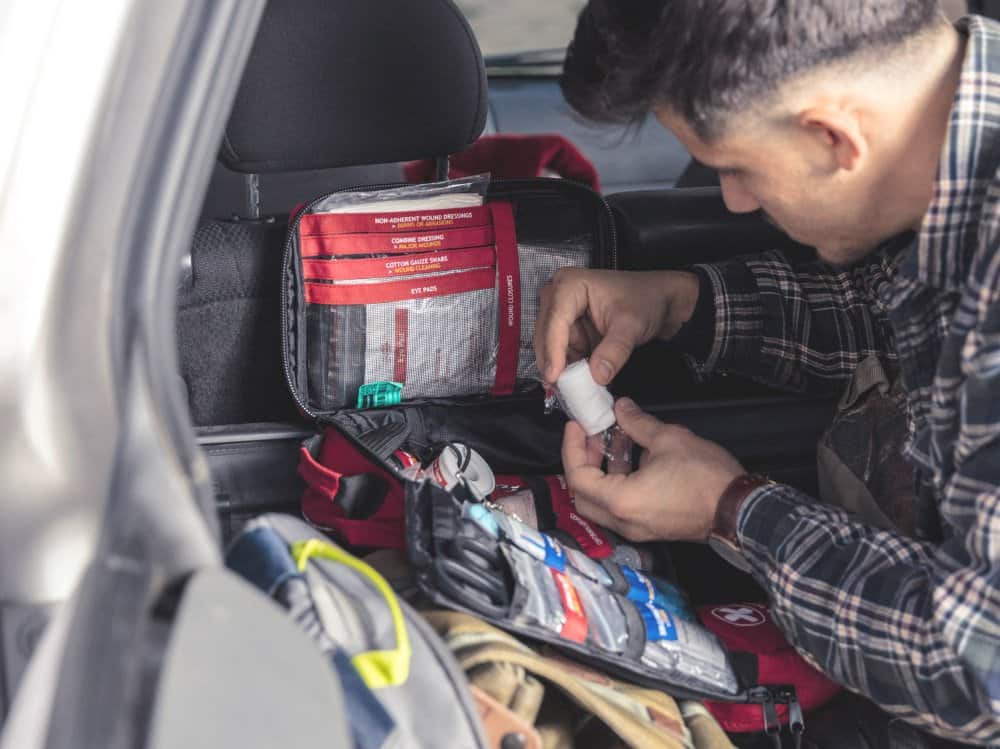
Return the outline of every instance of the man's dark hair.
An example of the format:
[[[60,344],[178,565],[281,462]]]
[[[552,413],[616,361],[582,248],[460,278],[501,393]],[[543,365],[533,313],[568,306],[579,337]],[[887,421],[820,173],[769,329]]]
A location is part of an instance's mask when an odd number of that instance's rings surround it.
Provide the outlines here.
[[[784,81],[823,65],[846,60],[863,51],[879,52],[899,44],[931,27],[941,19],[937,0],[591,0],[581,13],[560,84],[569,105],[591,120],[622,123],[637,122],[653,108],[664,106],[685,117],[702,139],[709,141],[719,133],[725,115],[746,109],[777,89]]]

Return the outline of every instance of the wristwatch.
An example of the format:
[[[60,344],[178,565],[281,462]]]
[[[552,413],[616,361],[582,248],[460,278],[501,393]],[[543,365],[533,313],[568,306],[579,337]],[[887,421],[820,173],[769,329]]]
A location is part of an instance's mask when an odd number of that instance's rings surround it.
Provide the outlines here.
[[[751,567],[743,555],[737,532],[737,521],[741,506],[751,492],[762,486],[773,482],[762,476],[754,474],[744,474],[735,478],[725,489],[717,506],[712,528],[708,538],[708,543],[710,547],[732,565],[746,572],[750,571]]]

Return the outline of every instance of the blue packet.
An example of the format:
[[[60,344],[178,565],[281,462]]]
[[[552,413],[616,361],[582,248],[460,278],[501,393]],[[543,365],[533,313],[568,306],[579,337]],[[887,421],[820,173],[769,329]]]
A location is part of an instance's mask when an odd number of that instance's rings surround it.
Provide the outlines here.
[[[565,572],[567,563],[566,551],[560,543],[551,537],[511,517],[496,512],[494,516],[504,538],[517,548],[542,562],[547,566],[559,572]]]
[[[678,639],[676,624],[669,612],[650,602],[636,604],[645,626],[647,642],[674,641]]]
[[[625,596],[637,604],[652,603],[676,617],[688,621],[697,621],[695,613],[689,605],[685,596],[680,590],[668,583],[657,578],[652,578],[630,567],[622,565],[621,570],[630,587]]]

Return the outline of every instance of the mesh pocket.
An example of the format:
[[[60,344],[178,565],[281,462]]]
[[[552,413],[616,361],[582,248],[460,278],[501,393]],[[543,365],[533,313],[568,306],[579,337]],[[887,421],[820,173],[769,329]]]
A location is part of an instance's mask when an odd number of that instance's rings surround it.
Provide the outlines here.
[[[491,388],[495,373],[496,325],[496,292],[491,288],[446,296],[369,306],[365,348],[365,378],[368,382],[389,380],[404,383],[403,398],[459,396],[485,392]]]
[[[539,376],[535,358],[533,339],[539,304],[541,289],[547,284],[558,269],[564,267],[587,267],[589,263],[589,252],[575,247],[539,246],[518,244],[521,284],[521,318],[517,376],[518,380],[526,382],[536,380]]]
[[[483,278],[484,269],[464,273],[423,274],[405,279],[404,286],[426,290],[426,296],[361,304],[308,304],[307,311],[310,391],[322,411],[355,405],[359,388],[366,383],[391,381],[403,384],[403,399],[456,396],[488,392],[495,376],[496,334],[496,292],[492,283],[493,269],[485,269],[490,281],[489,286],[439,294],[435,290],[446,283],[462,285],[463,279]],[[386,281],[380,279],[348,284],[336,284],[337,289],[363,287],[377,295]]]
[[[306,308],[307,336],[308,382],[311,399],[320,410],[329,410],[343,407],[357,397],[357,391],[364,382],[366,311],[366,305],[330,305],[308,304]]]

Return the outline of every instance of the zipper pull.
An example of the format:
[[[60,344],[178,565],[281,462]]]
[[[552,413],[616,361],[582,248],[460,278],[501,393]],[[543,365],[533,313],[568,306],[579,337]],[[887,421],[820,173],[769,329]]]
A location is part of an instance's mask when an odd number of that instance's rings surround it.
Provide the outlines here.
[[[804,718],[794,685],[779,685],[771,688],[774,702],[788,705],[788,714],[789,730],[793,737],[795,749],[801,749],[804,730]]]
[[[789,726],[794,738],[794,743],[795,749],[801,749],[804,730],[804,718],[797,694],[793,686],[789,686],[788,702],[789,710]]]
[[[762,704],[765,732],[770,738],[775,749],[781,749],[781,741],[780,737],[781,725],[777,712],[775,703],[772,696],[769,691],[767,700]]]
[[[748,702],[755,702],[761,704],[764,731],[770,738],[775,749],[781,749],[780,731],[781,727],[775,704],[775,695],[776,689],[769,687],[759,686],[751,688],[748,692]]]

